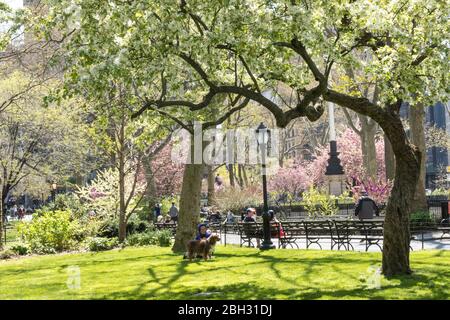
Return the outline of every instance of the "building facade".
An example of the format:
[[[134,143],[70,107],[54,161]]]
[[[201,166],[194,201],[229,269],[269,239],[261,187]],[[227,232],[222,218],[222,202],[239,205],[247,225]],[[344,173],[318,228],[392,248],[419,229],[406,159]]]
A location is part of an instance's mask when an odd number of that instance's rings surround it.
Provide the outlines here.
[[[432,146],[427,146],[426,163],[426,189],[434,189],[439,186],[442,186],[442,180],[447,177],[446,171],[448,166],[450,165],[450,153],[448,148]],[[434,105],[426,107],[426,113],[425,126],[429,127],[433,126],[444,131],[450,136],[450,102],[444,103],[439,102]],[[403,104],[401,111],[402,118],[407,119],[409,118],[409,112],[410,106],[407,104]]]

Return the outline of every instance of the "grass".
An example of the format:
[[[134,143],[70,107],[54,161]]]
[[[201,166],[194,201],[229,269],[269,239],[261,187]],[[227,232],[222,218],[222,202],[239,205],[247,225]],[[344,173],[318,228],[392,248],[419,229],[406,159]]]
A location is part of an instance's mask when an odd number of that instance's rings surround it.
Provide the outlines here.
[[[382,276],[380,288],[370,288],[370,279],[375,267],[380,265],[381,253],[346,252],[310,250],[276,250],[261,252],[254,249],[217,246],[215,259],[206,262],[198,260],[190,263],[179,256],[171,253],[170,248],[146,247],[132,248],[96,253],[83,253],[30,257],[0,262],[0,299],[450,299],[450,251],[424,251],[411,253],[411,263],[415,271],[413,275],[387,279]],[[70,276],[74,266],[80,270],[80,287],[70,287]]]
[[[18,237],[19,237],[19,233],[17,229],[19,222],[15,221],[11,222],[10,221],[6,234],[6,241],[9,242],[13,242],[17,241]]]

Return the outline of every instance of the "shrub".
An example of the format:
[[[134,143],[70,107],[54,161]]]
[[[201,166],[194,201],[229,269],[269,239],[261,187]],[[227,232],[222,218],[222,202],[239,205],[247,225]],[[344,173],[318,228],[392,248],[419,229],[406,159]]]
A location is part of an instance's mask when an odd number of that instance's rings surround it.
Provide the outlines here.
[[[44,211],[53,211],[57,210],[64,211],[70,211],[74,217],[80,217],[86,213],[87,211],[77,196],[68,192],[67,194],[60,194],[56,195],[54,202],[51,202],[44,207]]]
[[[25,244],[18,244],[13,246],[12,245],[11,249],[15,254],[22,255],[26,255],[29,251],[29,247]]]
[[[161,247],[167,247],[171,245],[172,239],[172,232],[169,230],[159,230],[161,231],[156,231],[158,244]]]
[[[95,179],[91,181],[89,185],[78,189],[76,195],[83,204],[87,211],[94,211],[97,217],[102,220],[113,219],[119,215],[119,203],[120,199],[119,194],[119,173],[117,169],[108,169],[98,172]],[[138,204],[145,189],[145,185],[144,181],[139,180],[135,186],[134,173],[132,174],[127,174],[125,180],[125,196],[127,199],[131,197],[128,205],[126,215],[130,215]],[[135,168],[126,168],[130,170],[135,170]],[[132,194],[131,190],[134,190]]]
[[[158,230],[156,231],[152,231],[138,234],[134,234],[128,237],[127,240],[128,245],[135,246],[157,245],[163,247],[171,246],[172,234],[170,230]]]
[[[156,238],[154,233],[152,232],[153,233],[134,234],[128,237],[127,240],[127,244],[131,246],[136,246],[155,245],[156,243]]]
[[[425,223],[432,222],[432,218],[429,212],[423,211],[416,211],[418,212],[413,212],[410,217],[410,221],[413,223]]]
[[[116,238],[93,237],[92,237],[88,238],[86,242],[86,246],[89,251],[93,251],[95,252],[108,250],[112,249],[118,245],[118,239]]]
[[[235,213],[239,213],[242,210],[248,207],[259,207],[262,202],[262,194],[256,186],[251,186],[244,189],[241,189],[237,187],[228,187],[217,193],[217,205],[221,211],[225,212],[230,211]]]
[[[97,236],[100,237],[104,237],[111,238],[118,237],[119,233],[119,228],[118,221],[112,220],[110,220],[103,224],[103,225],[99,230],[97,233]]]
[[[117,220],[108,220],[99,230],[96,234],[96,236],[101,237],[113,238],[118,237],[119,233],[119,225]],[[127,224],[126,231],[127,235],[132,235],[138,233],[144,233],[153,230],[153,226],[149,223],[145,221],[134,220],[130,220]]]
[[[145,221],[139,221],[136,227],[136,232],[138,233],[142,233],[153,230],[153,225]]]
[[[330,215],[334,215],[338,212],[338,208],[334,199],[328,195],[313,187],[310,187],[307,191],[303,193],[303,201],[305,208],[307,211],[309,216],[314,217],[324,215],[328,216]]]
[[[52,212],[48,211],[41,211],[40,215],[36,217],[30,222],[21,223],[18,227],[19,232],[22,236],[24,240],[29,246],[31,251],[37,253],[51,253],[64,251],[72,248],[76,242],[74,237],[79,226],[77,222],[70,219],[71,215],[71,211],[56,211]]]
[[[5,259],[9,259],[15,256],[16,254],[15,255],[14,251],[10,250],[2,250],[4,251],[0,251],[0,260]]]

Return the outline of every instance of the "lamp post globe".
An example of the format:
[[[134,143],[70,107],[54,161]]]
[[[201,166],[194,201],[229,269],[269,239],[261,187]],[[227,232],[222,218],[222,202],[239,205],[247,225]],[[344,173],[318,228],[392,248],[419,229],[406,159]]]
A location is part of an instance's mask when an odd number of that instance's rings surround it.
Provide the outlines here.
[[[263,216],[263,242],[260,247],[261,250],[266,250],[275,248],[271,240],[270,225],[270,214],[268,208],[267,184],[266,175],[266,159],[267,145],[269,140],[270,134],[270,130],[261,122],[256,131],[256,137],[259,148],[261,151],[261,168],[263,183],[263,196],[264,204],[262,218]]]

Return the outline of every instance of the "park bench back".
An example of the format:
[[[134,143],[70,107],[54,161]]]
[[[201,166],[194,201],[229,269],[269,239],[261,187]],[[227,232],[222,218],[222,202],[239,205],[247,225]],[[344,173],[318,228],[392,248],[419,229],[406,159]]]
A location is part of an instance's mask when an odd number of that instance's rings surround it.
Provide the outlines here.
[[[304,224],[307,237],[316,236],[324,237],[325,236],[331,236],[331,232],[329,222],[328,220],[306,220],[303,222]]]
[[[176,230],[177,226],[175,223],[154,223],[155,227],[159,230],[170,230],[174,236],[176,234]]]

